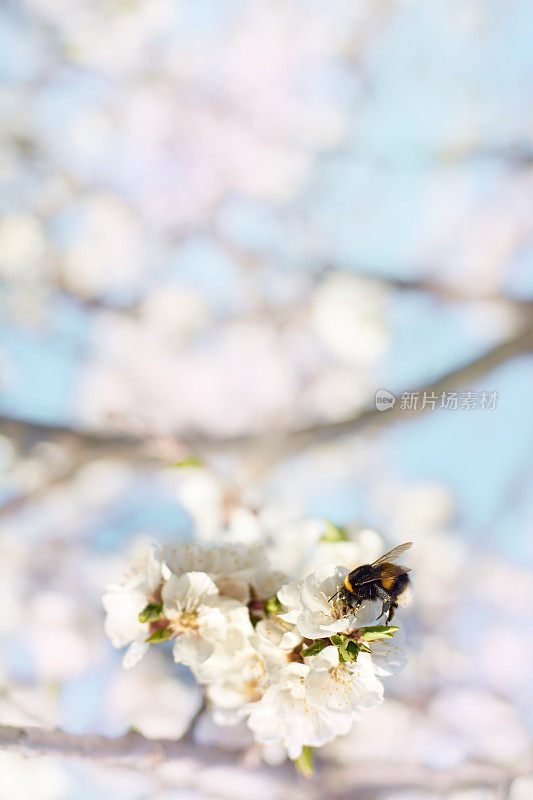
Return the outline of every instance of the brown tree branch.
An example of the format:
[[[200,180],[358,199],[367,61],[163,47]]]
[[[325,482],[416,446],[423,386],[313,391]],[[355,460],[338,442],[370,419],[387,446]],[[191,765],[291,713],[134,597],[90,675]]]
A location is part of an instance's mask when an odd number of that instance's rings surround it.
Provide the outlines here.
[[[150,740],[133,731],[118,737],[110,737],[86,734],[69,734],[57,729],[48,729],[36,726],[19,727],[0,724],[0,748],[6,751],[16,752],[26,756],[52,755],[64,758],[76,758],[126,764],[137,764],[152,765],[169,760],[182,759],[197,763],[200,755],[211,763],[221,765],[235,763],[235,756],[217,748],[201,746],[186,741]]]
[[[30,757],[51,756],[95,761],[106,764],[119,764],[139,769],[152,768],[167,761],[180,762],[183,768],[180,772],[180,784],[190,788],[197,785],[199,776],[210,768],[239,766],[246,769],[242,752],[229,751],[188,741],[150,740],[135,732],[112,738],[96,735],[76,735],[34,726],[20,727],[0,725],[0,749]],[[309,786],[308,796],[319,797],[324,788],[328,786],[328,796],[340,799],[354,796],[350,793],[354,787],[416,787],[438,792],[473,786],[481,786],[499,789],[519,775],[528,773],[532,767],[531,760],[514,766],[512,771],[501,765],[478,761],[468,761],[452,769],[442,770],[406,763],[366,762],[334,766],[330,761],[319,764],[316,778]],[[274,767],[261,767],[270,778],[283,782],[285,791],[298,780],[289,763]]]
[[[521,313],[531,313],[533,309],[533,300],[526,298],[512,297],[506,294],[495,291],[487,291],[479,292],[474,287],[470,288],[452,285],[426,278],[417,279],[413,278],[399,278],[392,274],[385,274],[377,272],[373,269],[362,266],[349,273],[367,279],[400,292],[418,292],[427,294],[439,300],[458,303],[494,303],[512,308]]]
[[[347,435],[358,433],[364,429],[414,418],[427,412],[428,408],[420,406],[410,410],[402,409],[397,402],[394,408],[384,411],[369,408],[346,420],[317,424],[304,428],[258,435],[246,434],[216,439],[197,432],[183,435],[182,441],[190,451],[205,456],[221,452],[252,451],[264,448],[270,451],[274,449],[282,456]],[[41,424],[0,415],[0,434],[14,439],[22,452],[26,452],[36,443],[42,441],[53,441],[72,453],[75,461],[81,458],[85,461],[104,457],[158,463],[150,441],[133,436],[85,429],[74,429],[64,426]],[[435,380],[406,390],[412,392],[439,394],[460,389],[471,385],[500,365],[514,357],[533,352],[533,324],[529,323],[520,327],[517,332],[482,355],[475,358]]]
[[[500,365],[514,357],[533,352],[533,324],[522,328],[510,338],[500,343],[482,355],[432,381],[405,391],[417,393],[422,397],[424,393],[437,395],[461,389],[471,385]],[[364,428],[386,424],[396,421],[411,419],[422,415],[429,410],[428,406],[422,408],[422,403],[411,409],[402,409],[398,401],[394,407],[382,412],[374,408],[365,410],[353,418],[342,421],[312,426],[289,434],[292,450],[299,450],[322,441],[328,441],[344,435],[356,433]]]

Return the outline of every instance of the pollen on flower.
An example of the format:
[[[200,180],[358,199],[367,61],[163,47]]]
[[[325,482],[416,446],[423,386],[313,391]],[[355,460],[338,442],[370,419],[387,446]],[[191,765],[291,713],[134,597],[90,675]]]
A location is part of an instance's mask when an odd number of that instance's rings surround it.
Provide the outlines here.
[[[171,619],[170,624],[170,628],[176,633],[180,633],[186,630],[197,630],[199,626],[197,613],[193,611],[187,613],[185,612]]]
[[[340,663],[339,666],[332,668],[331,672],[333,676],[334,680],[341,684],[347,684],[351,683],[353,675],[350,670]]]
[[[262,695],[263,691],[262,680],[258,677],[253,678],[245,682],[244,687],[244,691],[250,702],[255,702],[253,701],[259,700]]]

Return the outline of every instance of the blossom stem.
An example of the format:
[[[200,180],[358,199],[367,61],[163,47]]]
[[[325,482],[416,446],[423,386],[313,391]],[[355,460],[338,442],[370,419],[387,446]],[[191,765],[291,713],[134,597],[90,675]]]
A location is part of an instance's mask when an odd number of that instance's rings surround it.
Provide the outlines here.
[[[301,753],[295,761],[295,767],[298,772],[306,778],[311,778],[314,770],[314,752],[312,747],[303,745]]]

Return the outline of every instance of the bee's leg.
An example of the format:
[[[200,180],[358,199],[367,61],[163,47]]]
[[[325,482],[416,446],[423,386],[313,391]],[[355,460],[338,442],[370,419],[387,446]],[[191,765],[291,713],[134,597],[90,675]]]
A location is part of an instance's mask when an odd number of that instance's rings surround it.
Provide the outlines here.
[[[380,620],[389,610],[390,605],[390,601],[388,598],[387,600],[383,600],[382,607],[380,615],[376,618],[376,622]]]
[[[380,615],[376,619],[376,621],[380,620],[382,616],[388,612],[391,604],[390,598],[386,591],[380,587],[377,587],[377,591],[379,596],[382,601],[382,607]]]
[[[398,606],[398,604],[396,603],[391,603],[390,606],[388,613],[388,616],[386,621],[386,625],[388,625],[391,621]]]

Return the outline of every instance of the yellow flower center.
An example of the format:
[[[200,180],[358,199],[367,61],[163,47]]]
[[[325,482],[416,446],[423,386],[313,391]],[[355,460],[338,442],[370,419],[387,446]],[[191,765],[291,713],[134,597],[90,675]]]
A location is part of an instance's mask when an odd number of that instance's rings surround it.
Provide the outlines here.
[[[339,665],[330,669],[330,673],[333,679],[338,683],[345,686],[351,683],[353,675],[351,671],[343,664],[339,664]]]
[[[182,633],[186,630],[191,630],[195,631],[199,629],[198,614],[198,598],[189,598],[184,607],[178,605],[175,613],[171,614],[169,626],[174,633],[178,634]]]

